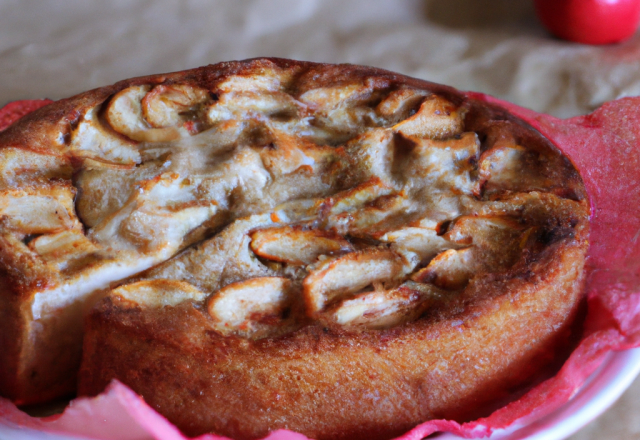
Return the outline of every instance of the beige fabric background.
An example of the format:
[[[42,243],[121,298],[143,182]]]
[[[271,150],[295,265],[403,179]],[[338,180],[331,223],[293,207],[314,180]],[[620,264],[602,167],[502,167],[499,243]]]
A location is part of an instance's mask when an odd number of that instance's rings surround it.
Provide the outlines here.
[[[586,113],[609,99],[640,94],[640,34],[625,44],[608,47],[589,47],[553,40],[537,23],[529,0],[181,0],[69,0],[65,1],[21,0],[0,0],[0,106],[12,100],[46,97],[56,99],[133,76],[184,69],[221,61],[261,56],[275,56],[323,62],[347,62],[376,66],[465,89],[485,92],[530,108],[563,117]],[[640,439],[640,418],[634,415],[640,408],[640,379],[611,410],[575,435],[570,440],[621,439]]]

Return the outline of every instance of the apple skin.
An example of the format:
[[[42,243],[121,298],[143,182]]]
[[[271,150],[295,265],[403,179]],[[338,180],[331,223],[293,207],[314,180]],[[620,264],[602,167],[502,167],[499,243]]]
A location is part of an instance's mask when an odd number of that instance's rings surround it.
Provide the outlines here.
[[[640,21],[640,0],[534,0],[536,13],[546,28],[557,37],[574,42],[597,45],[608,44],[620,42],[632,36],[635,32]]]

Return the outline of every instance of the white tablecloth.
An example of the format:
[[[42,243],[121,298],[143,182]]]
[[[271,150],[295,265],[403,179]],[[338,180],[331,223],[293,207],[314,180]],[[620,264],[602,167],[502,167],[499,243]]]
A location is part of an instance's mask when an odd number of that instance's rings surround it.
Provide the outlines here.
[[[133,76],[179,70],[222,61],[262,56],[272,56],[334,63],[343,62],[372,65],[468,90],[482,91],[533,109],[564,117],[587,113],[605,101],[620,97],[640,94],[640,35],[621,45],[606,47],[588,47],[554,40],[544,31],[536,20],[529,0],[159,0],[78,0],[56,1],[30,0],[0,0],[0,105],[14,100],[46,97],[56,99]],[[640,439],[640,380],[636,382],[612,409],[570,439]]]

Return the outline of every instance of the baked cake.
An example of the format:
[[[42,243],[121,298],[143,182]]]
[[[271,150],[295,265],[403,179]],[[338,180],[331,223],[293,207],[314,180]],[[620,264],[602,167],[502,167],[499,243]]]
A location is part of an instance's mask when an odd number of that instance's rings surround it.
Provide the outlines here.
[[[529,125],[504,111],[446,87],[367,67],[258,59],[128,80],[46,106],[0,134],[0,283],[0,393],[19,403],[42,402],[74,391],[82,352],[78,392],[83,395],[99,394],[114,377],[129,386],[188,435],[214,432],[240,439],[258,438],[275,429],[288,428],[318,439],[389,438],[433,417],[464,420],[481,415],[533,382],[567,354],[582,296],[583,268],[588,242],[588,205],[582,180],[569,160]]]

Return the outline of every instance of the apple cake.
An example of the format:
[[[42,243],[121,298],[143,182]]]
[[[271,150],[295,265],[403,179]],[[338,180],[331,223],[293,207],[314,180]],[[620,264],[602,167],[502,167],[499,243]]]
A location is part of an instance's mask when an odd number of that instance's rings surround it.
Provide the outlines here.
[[[282,427],[319,439],[389,438],[433,417],[464,420],[483,415],[537,381],[565,356],[578,330],[589,225],[589,207],[582,180],[571,162],[535,129],[500,108],[468,97],[454,89],[367,67],[319,64],[276,59],[257,59],[128,80],[51,104],[28,116],[0,134],[0,393],[19,403],[41,402],[76,391],[87,396],[100,393],[112,379],[121,380],[188,435],[214,432],[240,439],[258,438]]]

